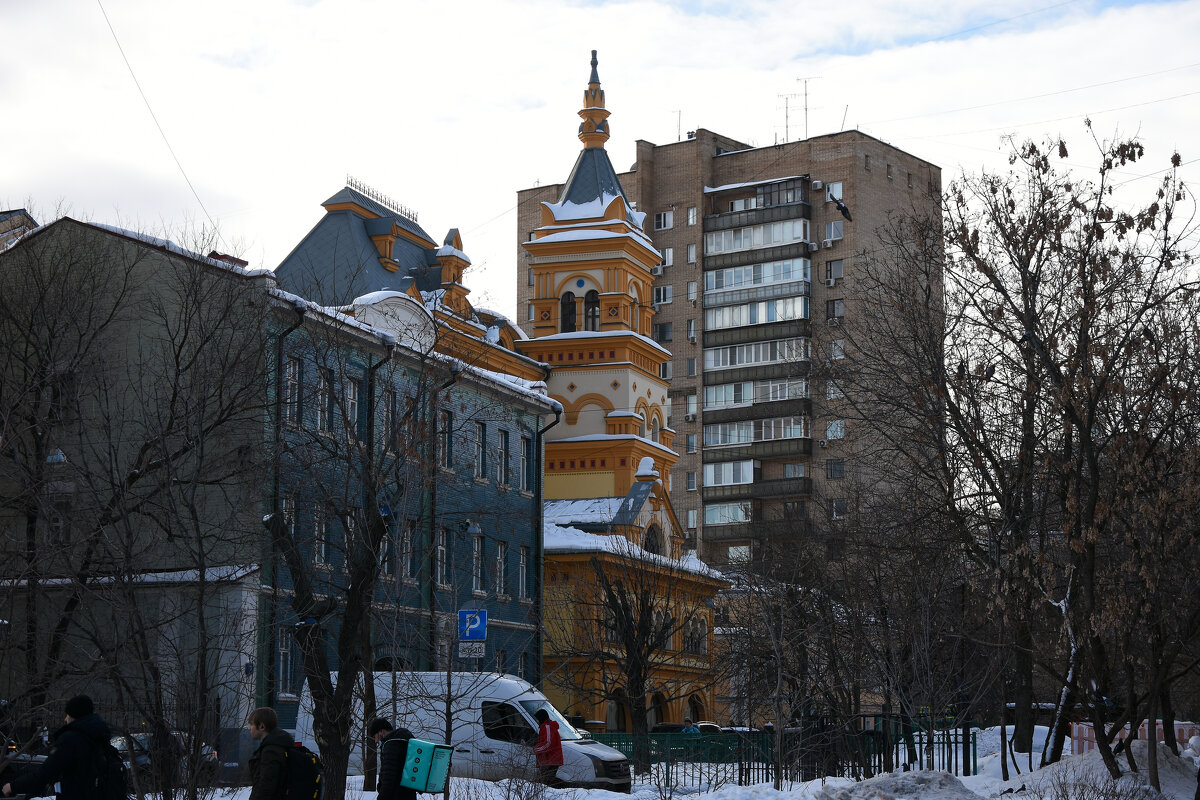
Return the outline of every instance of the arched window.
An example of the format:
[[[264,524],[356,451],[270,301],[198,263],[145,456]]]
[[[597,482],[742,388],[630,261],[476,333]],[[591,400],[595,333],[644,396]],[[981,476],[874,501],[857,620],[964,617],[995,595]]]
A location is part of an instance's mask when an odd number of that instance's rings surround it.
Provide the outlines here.
[[[575,295],[571,292],[568,292],[563,295],[561,300],[560,321],[560,332],[574,332],[577,328],[577,312]]]
[[[660,555],[665,555],[663,545],[663,539],[661,531],[657,525],[651,525],[647,530],[644,539],[643,549],[650,553]]]
[[[657,443],[660,443],[660,431],[659,422],[656,417],[652,422],[650,430],[650,440]]]
[[[689,699],[687,704],[688,708],[688,714],[693,721],[699,721],[706,718],[705,708],[702,699],[696,695],[692,695]]]
[[[597,290],[592,290],[585,293],[584,306],[584,315],[585,319],[584,328],[587,331],[600,331],[600,309],[599,294]]]

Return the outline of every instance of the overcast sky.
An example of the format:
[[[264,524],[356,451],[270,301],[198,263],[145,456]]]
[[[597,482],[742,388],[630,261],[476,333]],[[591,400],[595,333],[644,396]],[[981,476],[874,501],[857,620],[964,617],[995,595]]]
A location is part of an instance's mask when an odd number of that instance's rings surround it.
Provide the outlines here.
[[[256,266],[275,267],[321,216],[320,203],[341,188],[349,173],[418,212],[420,225],[438,242],[455,226],[474,265],[466,275],[474,303],[513,315],[515,303],[517,189],[565,180],[581,145],[575,136],[591,50],[597,48],[613,136],[607,147],[619,172],[632,165],[637,138],[663,144],[699,126],[757,145],[856,128],[939,165],[946,181],[962,171],[1003,168],[1004,136],[1066,138],[1073,164],[1090,168],[1096,162],[1082,122],[1088,116],[1102,136],[1139,134],[1148,149],[1146,161],[1123,173],[1124,191],[1145,197],[1175,149],[1184,157],[1184,177],[1200,178],[1200,2],[912,0],[623,2],[542,0],[208,0],[202,3],[171,0],[0,0],[0,209],[32,205],[43,222],[62,206],[74,217],[160,231],[216,222],[227,246]]]

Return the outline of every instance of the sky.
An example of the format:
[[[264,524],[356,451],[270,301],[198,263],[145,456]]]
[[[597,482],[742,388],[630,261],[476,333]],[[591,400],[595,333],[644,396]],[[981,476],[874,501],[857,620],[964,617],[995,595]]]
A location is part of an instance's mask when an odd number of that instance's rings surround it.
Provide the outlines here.
[[[631,167],[638,138],[665,145],[700,126],[757,146],[856,128],[942,167],[944,183],[964,172],[1006,169],[1007,137],[1066,140],[1073,168],[1095,170],[1095,146],[1083,120],[1091,118],[1097,138],[1138,135],[1146,146],[1146,159],[1120,172],[1121,192],[1147,201],[1174,151],[1181,153],[1185,180],[1200,176],[1200,2],[1119,2],[1115,0],[848,0],[839,4],[792,0],[462,0],[440,3],[403,0],[87,0],[0,0],[0,209],[28,207],[42,223],[60,214],[164,234],[186,245],[200,227],[216,227],[222,250],[273,269],[317,222],[326,200],[352,176],[417,212],[419,224],[438,242],[457,227],[473,264],[466,276],[473,304],[514,315],[517,266],[516,193],[521,188],[565,181],[581,145],[575,136],[593,48],[611,116],[608,150],[618,172]]]

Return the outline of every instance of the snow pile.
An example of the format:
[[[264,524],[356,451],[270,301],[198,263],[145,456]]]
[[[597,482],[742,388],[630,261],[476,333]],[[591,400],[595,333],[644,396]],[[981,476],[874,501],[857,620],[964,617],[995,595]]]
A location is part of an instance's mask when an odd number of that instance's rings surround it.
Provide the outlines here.
[[[1110,777],[1097,749],[1083,754],[1066,758],[1057,763],[1049,765],[1027,778],[1032,789],[1046,793],[1057,783],[1066,780],[1089,780],[1101,784]],[[1197,772],[1192,760],[1176,756],[1164,743],[1157,743],[1159,783],[1164,796],[1181,800],[1189,800],[1195,796],[1197,785]],[[1148,785],[1148,743],[1144,740],[1133,740],[1130,749],[1140,772],[1130,774],[1126,753],[1117,754],[1118,764],[1125,773],[1119,780],[1119,786],[1133,788]]]
[[[979,795],[967,789],[959,779],[945,772],[925,771],[914,771],[880,776],[857,784],[842,786],[827,786],[815,797],[833,800],[900,800],[904,798],[919,798],[923,800],[979,800]]]

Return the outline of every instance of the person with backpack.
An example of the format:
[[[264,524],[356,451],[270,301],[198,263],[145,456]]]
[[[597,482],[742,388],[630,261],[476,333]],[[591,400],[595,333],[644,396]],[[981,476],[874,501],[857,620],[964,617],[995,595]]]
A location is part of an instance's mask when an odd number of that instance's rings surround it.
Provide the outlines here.
[[[558,730],[559,726],[557,722],[551,719],[548,713],[544,708],[540,708],[534,715],[539,724],[539,729],[537,739],[533,749],[540,775],[540,779],[543,784],[554,787],[558,785],[557,774],[558,769],[564,762],[561,740]]]
[[[400,784],[407,756],[408,741],[413,738],[411,732],[404,728],[394,729],[387,719],[377,718],[368,726],[368,733],[377,743],[379,764],[377,786],[377,800],[416,800],[416,791]]]
[[[42,795],[53,785],[57,800],[93,800],[97,798],[126,796],[124,781],[123,770],[118,770],[115,778],[107,767],[112,732],[105,720],[95,713],[92,699],[86,695],[78,695],[68,700],[65,710],[65,724],[52,735],[52,751],[40,766],[3,785],[0,790],[5,797],[21,794],[36,796]]]
[[[260,707],[251,712],[246,725],[252,738],[260,744],[248,760],[252,787],[250,800],[275,800],[282,795],[287,782],[288,750],[295,744],[292,735],[279,727],[277,713],[269,707]]]

